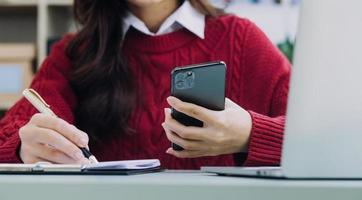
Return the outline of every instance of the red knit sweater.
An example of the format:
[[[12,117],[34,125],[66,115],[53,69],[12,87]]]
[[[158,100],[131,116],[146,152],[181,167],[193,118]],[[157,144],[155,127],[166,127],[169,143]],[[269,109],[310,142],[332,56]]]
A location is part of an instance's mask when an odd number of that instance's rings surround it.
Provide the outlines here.
[[[201,166],[230,166],[238,164],[243,164],[247,166],[268,165],[278,165],[280,161],[283,132],[290,72],[290,64],[259,29],[250,21],[232,16],[223,16],[218,18],[208,18],[206,23],[205,40],[201,39],[184,29],[166,35],[151,37],[136,31],[127,34],[124,44],[124,51],[130,66],[135,73],[135,80],[142,84],[141,92],[146,100],[145,109],[137,112],[131,120],[130,124],[132,128],[136,130],[135,134],[125,136],[120,139],[105,141],[107,145],[90,147],[95,156],[101,161],[112,160],[159,158],[164,168],[177,169],[197,169]],[[251,113],[253,123],[251,137],[247,154],[229,155],[191,159],[180,159],[164,153],[170,144],[161,126],[164,119],[163,108],[168,106],[166,99],[170,94],[170,73],[175,66],[180,66],[217,60],[224,60],[228,66],[227,77],[227,96]],[[31,87],[38,91],[51,106],[57,115],[71,123],[74,121],[73,111],[77,103],[77,96],[69,85],[67,75],[71,69],[71,64],[65,53],[65,47],[72,37],[68,36],[54,46],[50,55],[43,64],[32,83]],[[26,100],[22,99],[12,107],[0,122],[0,162],[14,163],[21,162],[17,154],[20,143],[18,132],[20,127],[27,123],[33,114],[37,112]]]

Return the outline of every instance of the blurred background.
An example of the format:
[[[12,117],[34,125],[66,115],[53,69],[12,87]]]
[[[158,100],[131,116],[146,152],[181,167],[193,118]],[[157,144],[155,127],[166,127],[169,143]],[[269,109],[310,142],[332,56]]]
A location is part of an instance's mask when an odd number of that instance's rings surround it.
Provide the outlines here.
[[[67,32],[73,32],[77,29],[72,18],[72,8],[73,0],[0,0],[0,118],[3,116],[7,109],[13,105],[20,96],[23,89],[27,87],[38,68],[50,51],[52,44],[58,40]],[[209,0],[216,6],[225,9],[228,13],[233,13],[239,16],[248,18],[257,24],[267,35],[274,44],[292,61],[292,57],[299,13],[300,0]]]

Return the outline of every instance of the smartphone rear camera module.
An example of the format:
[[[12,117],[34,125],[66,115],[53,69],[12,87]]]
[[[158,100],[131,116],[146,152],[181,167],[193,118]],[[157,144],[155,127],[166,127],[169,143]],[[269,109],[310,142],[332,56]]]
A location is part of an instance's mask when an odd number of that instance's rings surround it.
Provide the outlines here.
[[[176,89],[180,90],[184,90],[189,89],[194,87],[195,83],[195,73],[192,71],[188,71],[186,72],[182,72],[178,73],[175,77],[175,85]]]

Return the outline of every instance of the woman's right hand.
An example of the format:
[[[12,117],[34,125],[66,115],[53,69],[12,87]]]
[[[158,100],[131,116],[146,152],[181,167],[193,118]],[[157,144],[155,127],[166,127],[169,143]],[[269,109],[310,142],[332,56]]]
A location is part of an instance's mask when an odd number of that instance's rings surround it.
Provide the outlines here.
[[[28,123],[19,130],[19,134],[21,142],[20,153],[19,151],[20,157],[24,163],[49,162],[63,164],[86,164],[90,162],[86,159],[79,148],[80,147],[87,147],[89,139],[87,134],[81,131],[74,126],[59,118],[54,117],[39,113],[34,115]]]

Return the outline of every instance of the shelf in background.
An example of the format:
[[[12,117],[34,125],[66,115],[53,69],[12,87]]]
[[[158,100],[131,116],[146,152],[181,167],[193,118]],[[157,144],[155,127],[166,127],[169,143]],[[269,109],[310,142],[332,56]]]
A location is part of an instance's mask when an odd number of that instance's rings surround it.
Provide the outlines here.
[[[33,6],[35,7],[42,3],[49,6],[72,6],[73,2],[73,0],[0,0],[0,7],[18,7]]]
[[[38,0],[0,0],[0,7],[19,7],[30,6],[34,6],[34,7],[38,5]]]
[[[48,40],[61,37],[65,33],[72,31],[74,28],[72,17],[72,10],[71,8],[74,0],[0,0],[0,43],[10,44],[29,43],[36,45],[36,53],[37,57],[34,62],[36,70],[41,64],[47,55]],[[3,114],[3,111],[7,110],[12,104],[4,102],[4,97],[0,95],[0,120]],[[19,33],[19,27],[21,31]]]
[[[73,4],[73,0],[48,0],[46,1],[49,6],[72,6]]]

